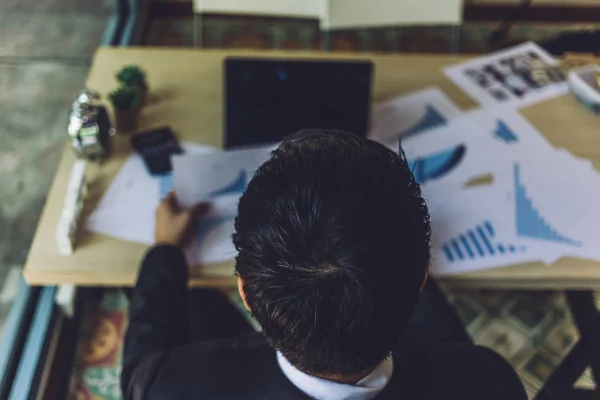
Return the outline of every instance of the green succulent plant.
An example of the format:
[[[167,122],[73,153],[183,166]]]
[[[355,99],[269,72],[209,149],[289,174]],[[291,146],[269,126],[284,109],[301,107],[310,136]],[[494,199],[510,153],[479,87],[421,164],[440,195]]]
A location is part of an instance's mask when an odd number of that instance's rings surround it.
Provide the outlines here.
[[[136,88],[128,86],[121,86],[109,94],[109,98],[113,105],[115,109],[123,110],[127,110],[132,109],[139,107],[139,92]]]
[[[139,88],[147,88],[146,73],[142,69],[137,66],[130,65],[124,67],[117,73],[116,77],[119,82],[124,85]]]

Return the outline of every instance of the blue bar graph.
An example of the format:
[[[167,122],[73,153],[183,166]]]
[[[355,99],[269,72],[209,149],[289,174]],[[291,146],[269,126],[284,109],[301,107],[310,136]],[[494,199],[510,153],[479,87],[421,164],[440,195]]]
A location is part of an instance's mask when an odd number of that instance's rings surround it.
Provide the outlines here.
[[[510,244],[500,243],[496,241],[496,230],[492,222],[487,219],[466,232],[458,235],[441,244],[444,256],[447,262],[451,263],[474,259],[480,259],[494,257],[498,257],[517,252],[517,246]],[[521,247],[518,251],[526,251],[526,247]]]
[[[451,242],[452,247],[454,250],[459,259],[462,260],[464,259],[464,256],[460,247],[456,240],[452,239]]]
[[[489,240],[488,239],[486,234],[484,230],[481,226],[477,226],[476,230],[486,247],[488,252],[489,252],[491,256],[495,254],[495,252]]]
[[[488,233],[493,237],[495,233],[494,234],[494,230],[490,222],[491,221],[486,221],[485,220],[484,225]]]
[[[450,262],[454,261],[454,257],[451,250],[450,250],[448,246],[444,244],[443,246],[442,244],[442,248],[444,252],[446,257]]]
[[[460,240],[467,253],[469,256],[469,258],[474,258],[475,256],[475,255],[467,239],[464,235],[460,235]]]
[[[513,169],[514,175],[514,187],[516,211],[516,219],[517,235],[520,236],[542,240],[551,241],[580,247],[582,243],[566,236],[556,231],[540,214],[526,194],[526,188],[521,181],[520,174],[519,164],[515,164]]]

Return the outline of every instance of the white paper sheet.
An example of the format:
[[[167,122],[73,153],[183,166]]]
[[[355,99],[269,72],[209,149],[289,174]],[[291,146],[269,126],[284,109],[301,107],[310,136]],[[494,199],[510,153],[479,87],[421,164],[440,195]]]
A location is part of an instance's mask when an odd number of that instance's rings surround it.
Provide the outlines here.
[[[245,189],[249,181],[258,167],[267,160],[270,154],[275,147],[271,145],[266,147],[255,148],[223,152],[207,155],[184,154],[172,157],[173,169],[174,187],[177,194],[177,198],[181,206],[190,207],[201,201],[227,195],[235,194],[240,195]]]
[[[461,114],[461,110],[437,87],[422,90],[401,95],[374,105],[372,109],[372,125],[368,137],[374,140],[385,142],[391,137],[398,138],[406,138],[428,130],[446,125],[450,119]]]
[[[518,263],[533,261],[544,261],[549,254],[529,250],[516,236],[510,223],[512,210],[506,194],[494,186],[463,190],[430,196],[429,202],[433,235],[432,240],[432,270],[437,275],[447,275],[507,266]]]
[[[547,248],[551,246],[560,250],[560,256],[571,255],[600,260],[600,227],[597,222],[600,217],[600,175],[594,171],[590,172],[586,164],[578,161],[557,158],[555,164],[542,164],[525,161],[514,164],[510,174],[498,178],[500,185],[503,180],[512,183],[513,202],[517,235],[525,242],[533,246]]]
[[[563,151],[550,150],[543,156],[512,161],[496,166],[492,183],[472,188],[465,188],[437,183],[423,186],[423,192],[432,216],[433,242],[433,270],[438,275],[459,273],[539,260],[549,265],[558,259],[567,256],[572,256],[600,261],[600,228],[597,223],[600,218],[600,176],[586,161],[578,159]]]
[[[151,176],[148,172],[141,157],[134,153],[128,158],[115,177],[94,211],[87,218],[87,229],[91,231],[125,240],[147,244],[152,244],[154,239],[155,211],[160,201],[160,187],[161,179]],[[183,143],[182,146],[187,154],[205,154],[216,152],[214,148],[193,143]]]
[[[434,182],[463,184],[473,178],[491,173],[499,166],[507,165],[512,161],[523,159],[535,153],[540,156],[553,149],[543,136],[517,112],[507,107],[497,107],[490,110],[486,109],[464,114],[451,120],[448,125],[401,141],[403,149],[419,183],[425,185]]]
[[[464,63],[446,68],[443,72],[467,93],[484,106],[502,105],[510,105],[514,107],[522,107],[568,93],[568,84],[563,81],[539,86],[529,79],[528,75],[530,71],[529,64],[532,60],[540,60],[551,65],[557,65],[558,61],[544,50],[532,42],[528,42],[505,50],[483,56]]]
[[[237,213],[237,205],[240,198],[258,167],[267,160],[275,146],[271,145],[266,147],[223,152],[206,155],[184,155],[173,157],[173,178],[174,188],[180,205],[184,207],[190,207],[201,201],[209,201],[211,205],[211,212],[199,220],[197,233],[192,244],[186,251],[190,265],[203,265],[231,260],[237,255],[231,239],[234,231],[234,220]]]

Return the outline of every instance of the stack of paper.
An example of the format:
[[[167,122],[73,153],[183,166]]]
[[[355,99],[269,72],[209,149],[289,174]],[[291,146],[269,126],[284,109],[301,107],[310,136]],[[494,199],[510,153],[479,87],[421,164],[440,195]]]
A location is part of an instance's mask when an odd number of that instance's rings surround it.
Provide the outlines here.
[[[403,141],[402,145],[416,178],[420,183],[432,217],[433,239],[433,268],[437,275],[497,267],[532,261],[551,263],[564,255],[600,260],[600,229],[593,222],[593,216],[600,213],[600,177],[588,161],[577,159],[564,150],[554,148],[516,111],[505,108],[494,108],[465,113],[444,127],[425,132],[415,137]],[[488,179],[477,185],[483,176]]]
[[[527,67],[542,61],[548,65],[555,65],[556,61],[536,45],[529,43],[446,69],[447,75],[485,107],[468,113],[448,113],[449,106],[440,104],[441,93],[415,94],[389,101],[375,108],[373,129],[370,136],[395,149],[400,140],[415,176],[420,183],[431,214],[433,234],[433,269],[436,274],[450,274],[536,261],[549,264],[562,257],[569,256],[600,260],[600,229],[594,222],[600,215],[600,177],[588,160],[577,159],[565,150],[553,148],[539,132],[518,113],[517,108],[567,93],[566,85],[561,79],[533,82]],[[438,121],[434,124],[416,122],[408,129],[389,115],[400,115],[408,108],[401,102],[408,98],[421,99],[421,120]],[[437,106],[437,113],[428,110]],[[446,118],[431,118],[437,114]]]
[[[125,240],[147,244],[152,244],[154,240],[155,222],[155,211],[160,202],[170,191],[175,190],[179,205],[184,208],[188,208],[201,201],[208,201],[212,204],[209,213],[199,220],[197,232],[186,252],[190,266],[205,265],[231,260],[236,254],[231,239],[238,201],[257,168],[268,158],[273,146],[241,151],[221,152],[209,147],[187,143],[183,145],[185,153],[172,159],[174,172],[154,177],[148,173],[142,159],[137,155],[130,156],[116,176],[95,210],[88,218],[87,228],[92,231]]]

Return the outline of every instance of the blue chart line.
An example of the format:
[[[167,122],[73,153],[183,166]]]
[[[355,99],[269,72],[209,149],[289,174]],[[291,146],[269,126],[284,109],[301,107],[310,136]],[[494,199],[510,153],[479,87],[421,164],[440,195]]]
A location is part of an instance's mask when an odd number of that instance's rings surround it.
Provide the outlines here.
[[[442,250],[447,261],[451,263],[471,259],[479,259],[500,256],[509,253],[517,253],[517,247],[511,244],[496,243],[495,236],[496,231],[491,221],[486,220],[468,231],[453,238],[442,244]],[[523,246],[520,251],[526,250]]]
[[[461,144],[455,147],[436,153],[414,159],[408,161],[409,167],[413,172],[414,177],[418,183],[423,184],[431,180],[437,179],[442,177],[450,172],[460,164],[464,158],[466,153],[466,145]]]
[[[241,170],[236,178],[231,182],[220,188],[208,193],[207,196],[211,198],[214,197],[231,194],[242,194],[245,190],[248,183],[248,179],[247,174],[245,170]]]
[[[428,104],[425,108],[425,113],[423,117],[414,125],[410,128],[402,132],[400,132],[399,137],[404,138],[411,136],[429,129],[441,126],[447,124],[447,119],[436,109],[432,106]]]
[[[174,187],[173,177],[172,173],[164,173],[166,174],[159,175],[157,178],[159,182],[159,199],[163,200]]]
[[[497,127],[494,135],[497,139],[502,141],[506,143],[518,142],[518,137],[510,127],[501,120],[497,120]]]
[[[514,185],[516,208],[516,220],[517,234],[520,236],[561,243],[580,247],[582,243],[559,233],[542,217],[534,206],[531,200],[527,197],[526,188],[520,180],[520,173],[519,164],[514,164]]]

